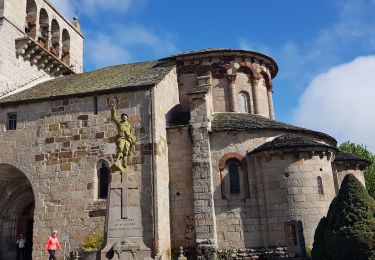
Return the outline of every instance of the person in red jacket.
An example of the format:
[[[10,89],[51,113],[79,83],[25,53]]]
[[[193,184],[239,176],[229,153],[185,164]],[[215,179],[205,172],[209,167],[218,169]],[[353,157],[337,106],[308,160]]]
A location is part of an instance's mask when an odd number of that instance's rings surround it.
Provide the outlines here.
[[[57,235],[57,231],[55,230],[53,230],[51,235],[48,239],[45,245],[45,252],[48,252],[50,256],[49,255],[49,260],[56,260],[56,258],[55,253],[58,248],[61,252],[62,251],[59,240],[58,239],[56,233]]]

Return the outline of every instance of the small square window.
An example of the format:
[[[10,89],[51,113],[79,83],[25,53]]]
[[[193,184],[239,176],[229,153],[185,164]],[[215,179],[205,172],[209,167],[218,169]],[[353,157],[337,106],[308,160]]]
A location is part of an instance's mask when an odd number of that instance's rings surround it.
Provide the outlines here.
[[[17,113],[8,113],[8,130],[16,130],[17,126]]]

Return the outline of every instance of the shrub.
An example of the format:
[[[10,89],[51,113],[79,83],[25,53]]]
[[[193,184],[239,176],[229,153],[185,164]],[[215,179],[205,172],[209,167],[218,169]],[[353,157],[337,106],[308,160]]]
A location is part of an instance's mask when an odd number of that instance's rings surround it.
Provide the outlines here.
[[[326,218],[322,218],[315,232],[312,256],[314,260],[331,259],[350,260],[375,259],[375,201],[368,194],[365,189],[357,179],[352,175],[347,175],[344,179],[338,194],[331,204]]]
[[[96,251],[100,250],[104,245],[104,238],[103,234],[97,232],[89,234],[86,238],[85,241],[81,243],[81,248],[85,251],[89,252]]]
[[[320,221],[317,227],[315,232],[314,237],[313,247],[311,251],[311,255],[312,259],[316,259],[325,260],[327,259],[326,254],[327,256],[324,243],[324,234],[325,230],[327,227],[327,218],[323,217]]]

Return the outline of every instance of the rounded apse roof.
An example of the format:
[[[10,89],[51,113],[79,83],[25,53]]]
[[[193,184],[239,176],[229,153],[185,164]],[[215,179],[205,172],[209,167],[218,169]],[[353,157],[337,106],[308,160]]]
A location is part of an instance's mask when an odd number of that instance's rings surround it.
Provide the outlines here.
[[[221,55],[229,56],[230,55],[244,56],[248,56],[256,58],[260,60],[263,60],[273,68],[272,78],[273,77],[275,77],[278,71],[278,66],[275,60],[271,57],[262,53],[254,51],[240,49],[224,48],[208,48],[206,49],[181,52],[166,58],[164,59],[170,59],[181,60],[193,58],[199,56],[207,57],[211,57]]]

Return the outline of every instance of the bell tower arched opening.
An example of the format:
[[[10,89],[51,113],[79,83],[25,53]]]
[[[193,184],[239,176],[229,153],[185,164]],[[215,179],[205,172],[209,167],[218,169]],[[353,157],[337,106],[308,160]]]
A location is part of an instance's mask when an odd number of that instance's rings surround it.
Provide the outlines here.
[[[28,36],[34,39],[36,38],[37,26],[36,27],[37,19],[37,7],[34,0],[27,0],[26,11],[25,31],[26,32]]]
[[[23,233],[26,239],[26,259],[31,259],[33,230],[33,224],[35,199],[31,184],[24,173],[15,167],[7,164],[0,164],[0,189],[2,192],[2,196],[0,196],[0,259],[16,259],[16,241],[19,233]]]
[[[55,56],[59,58],[60,52],[60,27],[56,19],[53,19],[51,25],[51,43],[50,50]]]
[[[65,29],[63,29],[62,34],[62,55],[61,59],[66,65],[70,66],[70,37],[69,32]]]
[[[40,35],[39,33],[38,41],[44,48],[48,49],[49,41],[49,36],[50,38],[49,31],[49,18],[48,14],[46,10],[42,8],[40,11],[39,22],[39,27]]]

